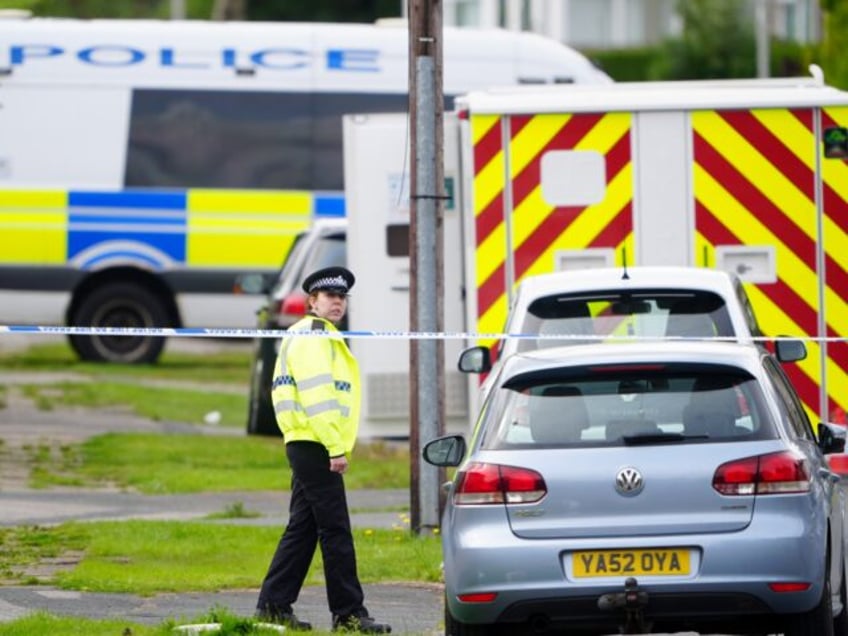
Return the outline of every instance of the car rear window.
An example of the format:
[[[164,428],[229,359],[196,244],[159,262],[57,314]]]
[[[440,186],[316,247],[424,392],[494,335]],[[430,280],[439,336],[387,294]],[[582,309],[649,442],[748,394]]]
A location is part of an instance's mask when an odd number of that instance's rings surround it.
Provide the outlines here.
[[[313,247],[306,261],[305,272],[312,271],[328,267],[341,266],[346,266],[346,242],[344,234],[336,234],[322,237]]]
[[[735,336],[724,299],[718,293],[687,290],[661,289],[614,290],[573,294],[556,294],[536,299],[529,306],[522,325],[510,326],[511,333],[517,329],[521,334],[542,335],[539,339],[523,338],[517,346],[518,351],[595,341],[607,337],[730,337]]]
[[[272,295],[278,296],[293,289],[299,289],[301,280],[310,272],[333,266],[346,266],[346,240],[344,232],[323,236],[313,241],[308,241],[306,235],[299,235],[282,268]]]
[[[707,443],[774,438],[775,434],[758,383],[744,372],[662,365],[650,365],[657,368],[608,367],[557,377],[546,374],[525,378],[498,389],[486,412],[484,446],[491,449],[574,446],[608,446]]]

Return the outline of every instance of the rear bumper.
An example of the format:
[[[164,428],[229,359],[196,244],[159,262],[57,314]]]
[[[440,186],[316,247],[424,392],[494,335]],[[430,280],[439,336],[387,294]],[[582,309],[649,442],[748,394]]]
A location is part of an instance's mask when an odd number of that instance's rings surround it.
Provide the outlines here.
[[[486,524],[489,533],[471,532],[458,537],[448,532],[443,537],[447,607],[458,621],[471,624],[514,623],[537,620],[605,628],[620,626],[622,617],[597,606],[601,595],[623,591],[626,576],[582,579],[569,578],[566,560],[572,550],[659,547],[688,547],[699,555],[691,573],[685,576],[636,576],[639,588],[649,594],[644,616],[669,628],[659,631],[685,631],[693,629],[683,616],[708,625],[751,619],[761,626],[773,617],[809,611],[819,603],[824,583],[825,535],[803,524],[786,524],[783,528],[770,527],[770,535],[749,528],[742,532],[670,537],[611,538],[600,540],[519,540],[509,532],[493,531],[494,524]],[[769,582],[806,581],[812,584],[806,591],[780,594],[770,591]],[[466,603],[458,601],[457,594],[493,592],[498,596],[490,603]]]
[[[748,630],[780,633],[786,620],[775,613],[758,598],[746,594],[708,593],[676,594],[675,593],[649,595],[644,611],[644,619],[653,632],[674,632],[697,631],[701,633],[739,633]],[[617,633],[626,620],[624,611],[602,612],[598,609],[597,596],[549,598],[543,601],[523,601],[514,603],[505,609],[497,619],[497,623],[528,624],[536,631],[568,627],[568,634],[579,634],[582,628],[589,634],[598,634],[600,629],[605,633]]]

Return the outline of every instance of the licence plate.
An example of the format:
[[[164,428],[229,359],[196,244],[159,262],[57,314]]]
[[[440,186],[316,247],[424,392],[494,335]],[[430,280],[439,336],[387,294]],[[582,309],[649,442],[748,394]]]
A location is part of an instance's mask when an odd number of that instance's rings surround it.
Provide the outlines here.
[[[634,550],[579,551],[572,554],[572,563],[573,575],[578,578],[592,577],[643,575],[658,575],[663,576],[686,575],[690,574],[690,552],[685,549],[640,549]]]

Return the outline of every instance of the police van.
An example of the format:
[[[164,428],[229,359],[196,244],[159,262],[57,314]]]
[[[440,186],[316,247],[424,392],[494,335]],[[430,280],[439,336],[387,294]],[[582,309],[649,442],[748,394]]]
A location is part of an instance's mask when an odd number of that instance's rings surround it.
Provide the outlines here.
[[[236,274],[277,271],[296,235],[316,217],[345,215],[341,117],[344,113],[397,112],[408,108],[408,28],[401,23],[351,24],[0,18],[0,323],[130,328],[155,326],[226,328],[253,327],[257,296],[232,294]],[[446,98],[477,88],[524,83],[607,83],[612,81],[579,53],[555,41],[531,33],[444,28],[443,86]],[[84,360],[151,362],[161,353],[165,338],[118,329],[96,335],[70,333],[71,345]]]

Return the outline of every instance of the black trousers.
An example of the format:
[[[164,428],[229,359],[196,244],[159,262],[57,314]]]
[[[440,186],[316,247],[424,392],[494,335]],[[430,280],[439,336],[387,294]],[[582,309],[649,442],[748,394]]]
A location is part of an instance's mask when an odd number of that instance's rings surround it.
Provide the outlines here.
[[[342,474],[329,471],[329,458],[327,450],[323,445],[311,442],[291,442],[286,445],[286,452],[292,471],[292,480],[289,522],[280,540],[262,585],[257,606],[258,610],[271,615],[290,613],[308,573],[318,542],[321,547],[329,608],[334,616],[366,615],[363,592],[358,578],[354,545]]]

